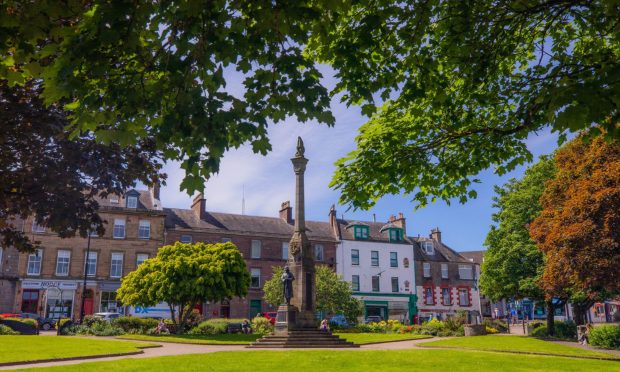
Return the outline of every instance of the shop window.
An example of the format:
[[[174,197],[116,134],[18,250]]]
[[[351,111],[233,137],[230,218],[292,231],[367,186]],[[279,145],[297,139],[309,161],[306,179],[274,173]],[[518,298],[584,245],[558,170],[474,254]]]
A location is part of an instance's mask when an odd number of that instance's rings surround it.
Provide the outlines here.
[[[48,318],[57,319],[64,317],[71,317],[72,304],[73,296],[73,291],[64,291],[57,289],[48,288],[46,292],[46,296],[47,300],[46,305],[46,311],[45,313]]]
[[[22,300],[21,311],[27,313],[38,313],[39,290],[35,289],[24,289],[22,295]]]
[[[116,291],[106,291],[101,293],[101,302],[100,306],[101,312],[110,312],[123,313],[123,308],[121,302],[117,300],[116,296]]]

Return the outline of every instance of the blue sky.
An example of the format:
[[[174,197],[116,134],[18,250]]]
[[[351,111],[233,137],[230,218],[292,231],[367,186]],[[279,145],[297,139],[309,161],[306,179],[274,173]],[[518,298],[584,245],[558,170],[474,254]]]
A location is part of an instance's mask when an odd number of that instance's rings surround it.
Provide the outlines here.
[[[359,126],[368,120],[357,107],[347,107],[336,98],[332,102],[332,112],[336,119],[336,125],[331,128],[315,122],[300,123],[292,118],[269,127],[269,136],[273,149],[267,156],[256,155],[246,146],[227,152],[222,162],[220,172],[206,184],[207,211],[235,213],[242,214],[242,196],[245,189],[245,214],[276,217],[283,201],[290,200],[294,205],[294,175],[290,159],[294,155],[297,136],[301,136],[305,142],[306,156],[309,160],[306,173],[306,219],[326,221],[330,206],[338,201],[339,194],[328,186],[335,168],[334,162],[355,148],[354,140]],[[387,221],[390,215],[403,212],[407,220],[407,232],[409,236],[428,235],[433,227],[439,227],[442,232],[442,240],[455,250],[462,251],[483,249],[483,243],[491,223],[493,186],[502,184],[510,178],[522,175],[525,167],[521,167],[501,178],[488,169],[480,175],[482,183],[476,186],[478,198],[463,205],[455,201],[449,206],[443,202],[438,202],[416,211],[410,197],[403,195],[386,197],[379,201],[374,208],[368,211],[347,211],[347,207],[336,205],[339,218],[344,213],[344,218],[371,221],[375,213],[377,221]],[[190,208],[192,198],[178,189],[184,173],[177,163],[168,163],[164,169],[168,176],[167,185],[162,188],[162,203],[165,207]],[[548,132],[530,136],[527,141],[528,147],[536,157],[552,152],[556,148],[557,136]],[[228,91],[234,94],[243,95],[242,75],[228,71]],[[331,87],[335,84],[328,68],[322,67],[324,85]]]

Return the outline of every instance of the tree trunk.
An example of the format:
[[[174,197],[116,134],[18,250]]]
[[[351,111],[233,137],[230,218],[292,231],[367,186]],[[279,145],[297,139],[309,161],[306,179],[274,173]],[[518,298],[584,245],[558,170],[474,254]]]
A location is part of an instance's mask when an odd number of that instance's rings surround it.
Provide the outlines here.
[[[577,325],[582,325],[586,323],[587,323],[587,321],[586,316],[587,312],[592,305],[593,304],[590,300],[585,302],[573,303],[573,306],[574,320]]]
[[[552,298],[547,300],[545,301],[547,313],[546,319],[547,325],[547,333],[550,337],[555,335],[554,320],[555,307],[554,307]]]

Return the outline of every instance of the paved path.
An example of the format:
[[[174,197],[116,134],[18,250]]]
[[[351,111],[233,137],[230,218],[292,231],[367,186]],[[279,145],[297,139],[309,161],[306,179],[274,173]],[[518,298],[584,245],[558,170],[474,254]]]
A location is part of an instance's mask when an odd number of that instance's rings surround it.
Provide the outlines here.
[[[574,347],[587,350],[598,352],[607,353],[615,356],[620,357],[620,350],[610,350],[595,348],[589,345],[583,345],[577,342],[563,341],[551,341],[551,342],[562,345]]]

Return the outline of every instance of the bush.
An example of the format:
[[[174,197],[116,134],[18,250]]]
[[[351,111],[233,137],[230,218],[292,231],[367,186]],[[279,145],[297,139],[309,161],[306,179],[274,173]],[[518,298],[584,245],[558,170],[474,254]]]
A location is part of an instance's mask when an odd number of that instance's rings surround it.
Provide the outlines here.
[[[7,320],[11,320],[16,321],[30,325],[35,328],[38,328],[38,324],[37,320],[28,318],[15,318],[12,317],[8,318],[4,318]]]
[[[14,330],[7,326],[0,324],[0,335],[19,335],[20,333]]]
[[[493,327],[485,326],[485,327],[487,334],[497,334],[498,332],[498,330],[497,329]]]
[[[90,317],[87,322],[86,316],[82,325],[73,325],[62,329],[62,335],[83,335],[106,336],[115,336],[124,334],[125,332],[123,329],[107,321],[95,318]]]
[[[138,334],[146,334],[148,331],[156,328],[159,322],[157,319],[148,318],[126,317],[120,317],[113,320],[112,323],[113,325],[122,329],[127,333]]]
[[[262,335],[269,334],[273,331],[274,327],[268,319],[264,317],[260,317],[256,316],[258,317],[253,318],[251,323],[252,331],[253,333]]]
[[[590,330],[589,343],[594,346],[607,349],[620,349],[620,325],[602,325],[594,327]]]
[[[57,327],[58,329],[62,328],[62,327],[66,322],[71,321],[71,318],[62,318],[58,320]]]
[[[235,319],[217,318],[213,318],[202,322],[197,326],[191,329],[189,333],[192,334],[201,334],[210,335],[223,334],[227,333],[228,324],[232,324],[234,323],[238,324],[242,323],[245,319]]]
[[[493,328],[494,328],[499,332],[504,333],[508,331],[508,327],[507,323],[498,319],[490,319],[486,318],[484,319],[483,320],[483,324],[488,327]]]
[[[577,334],[577,328],[574,322],[569,320],[565,322],[559,321],[554,322],[555,327],[555,333],[554,338],[562,339],[572,341],[576,340]],[[549,337],[546,325],[540,325],[535,328],[531,334],[531,336],[540,338],[544,338]]]

